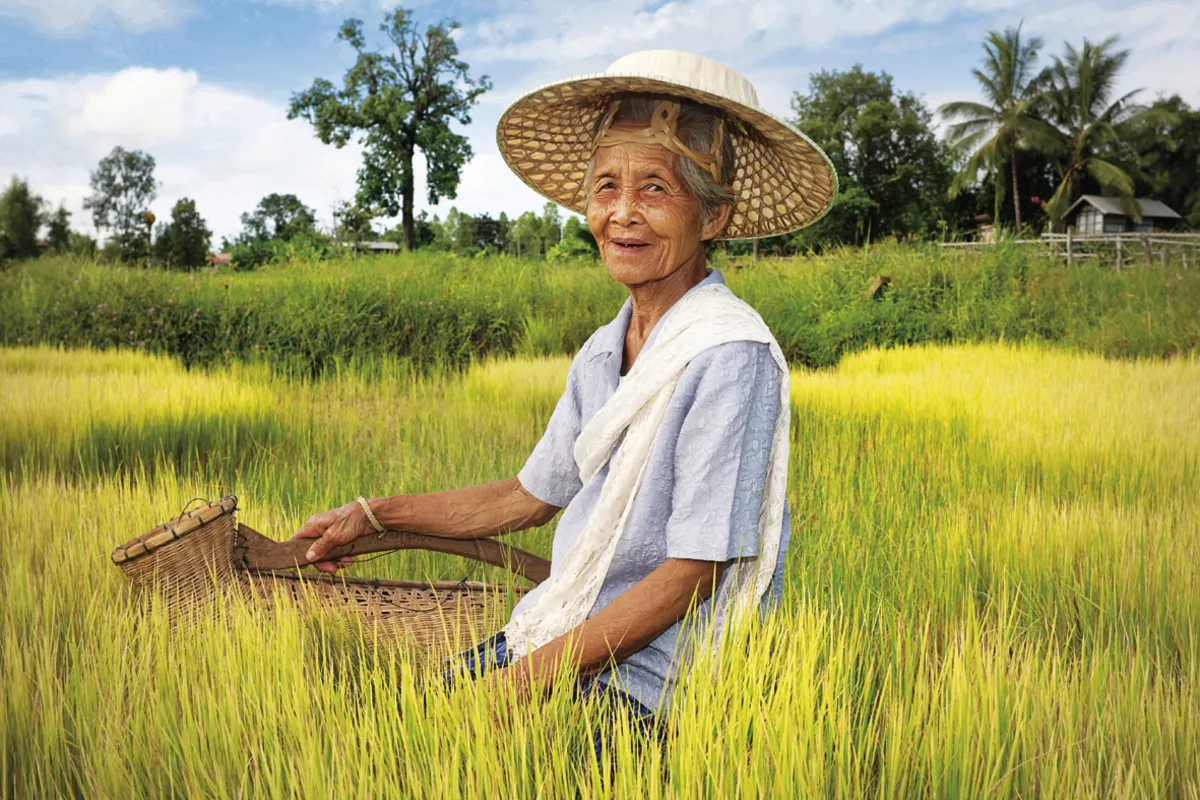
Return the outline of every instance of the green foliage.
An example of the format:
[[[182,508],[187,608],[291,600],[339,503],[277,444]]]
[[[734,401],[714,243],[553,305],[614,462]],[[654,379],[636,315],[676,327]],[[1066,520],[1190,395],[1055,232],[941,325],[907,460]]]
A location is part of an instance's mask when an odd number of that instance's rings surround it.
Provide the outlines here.
[[[336,209],[333,214],[335,223],[335,234],[339,242],[349,243],[352,247],[361,242],[373,240],[375,235],[372,225],[374,214],[369,210],[355,203],[343,202]]]
[[[252,213],[242,213],[241,218],[243,231],[233,243],[223,242],[223,249],[230,252],[232,266],[238,270],[251,270],[268,263],[281,263],[299,258],[321,258],[329,251],[328,238],[318,233],[315,228],[316,218],[314,210],[305,205],[293,194],[282,195],[273,193],[263,198]]]
[[[311,235],[315,230],[316,218],[315,211],[300,201],[296,195],[272,193],[261,200],[253,212],[246,212],[241,215],[243,230],[237,239],[239,243],[277,239],[286,241],[301,235]]]
[[[345,19],[337,38],[348,43],[358,55],[354,64],[345,74],[343,88],[339,90],[328,80],[319,77],[308,90],[292,95],[287,118],[301,117],[312,123],[321,142],[341,147],[356,136],[363,149],[363,165],[358,172],[358,205],[378,210],[382,216],[401,215],[405,249],[415,248],[413,196],[414,187],[413,156],[420,148],[427,165],[427,189],[429,203],[456,196],[460,170],[473,154],[466,137],[451,130],[451,120],[466,125],[478,97],[492,87],[487,76],[471,78],[468,65],[459,59],[454,33],[459,27],[454,21],[427,26],[422,35],[410,11],[397,7],[387,15],[381,29],[394,47],[393,54],[367,49],[360,19]]]
[[[71,232],[69,224],[71,213],[62,204],[48,218],[46,239],[48,246],[58,253],[66,253],[70,251],[71,239]]]
[[[1200,230],[1200,109],[1192,109],[1177,95],[1169,98],[1161,98],[1151,105],[1146,114],[1128,126],[1127,134],[1120,143],[1119,161],[1129,166],[1136,188],[1136,194],[1161,200],[1184,217],[1184,225],[1194,230]]]
[[[985,103],[955,102],[943,105],[939,111],[947,120],[958,120],[949,130],[952,146],[969,154],[950,187],[951,194],[956,195],[974,181],[981,170],[991,171],[995,200],[992,218],[997,225],[1000,221],[1005,179],[1001,171],[1006,162],[1011,182],[1015,228],[1022,229],[1022,200],[1018,151],[1035,150],[1042,153],[1056,153],[1061,149],[1059,132],[1038,116],[1042,108],[1049,77],[1047,72],[1036,73],[1037,55],[1044,42],[1039,36],[1021,40],[1020,25],[1002,32],[990,31],[984,44],[985,56],[982,69],[972,71],[985,99]]]
[[[84,202],[84,208],[92,210],[94,226],[99,230],[111,230],[112,255],[126,262],[135,262],[145,255],[145,235],[146,225],[143,216],[157,195],[157,183],[154,177],[155,161],[153,157],[139,150],[128,151],[117,145],[89,176],[92,193]]]
[[[570,216],[563,225],[561,241],[551,247],[547,253],[547,260],[552,262],[557,261],[585,259],[598,257],[598,248],[594,237],[584,223],[576,216]]]
[[[418,369],[521,351],[534,323],[540,349],[553,330],[562,354],[574,353],[597,327],[612,318],[626,293],[596,260],[552,264],[504,256],[470,258],[435,252],[315,262],[305,260],[294,243],[271,242],[265,260],[288,264],[287,270],[189,275],[105,267],[45,258],[9,269],[0,279],[0,344],[50,343],[101,348],[130,347],[177,356],[188,366],[252,359],[307,373],[321,373],[345,359],[387,354],[408,359]],[[933,247],[875,245],[870,251],[840,251],[818,258],[761,262],[756,270],[739,269],[736,260],[723,270],[730,287],[760,311],[793,365],[832,366],[849,353],[877,346],[1005,340],[1062,343],[1112,356],[1168,356],[1200,349],[1200,271],[1177,268],[1115,272],[1087,264],[1069,269],[1018,246],[998,246],[970,256]],[[880,300],[867,297],[866,288],[881,273],[892,279]]]
[[[810,77],[809,94],[796,93],[792,100],[796,125],[827,152],[838,173],[842,191],[848,194],[824,219],[804,231],[791,246],[793,252],[840,244],[865,242],[886,237],[926,237],[939,229],[939,222],[948,222],[945,197],[951,178],[947,151],[934,134],[931,114],[918,97],[908,93],[895,93],[890,74],[867,72],[858,64],[848,71],[824,70]]]
[[[1090,189],[1122,198],[1127,215],[1136,219],[1138,214],[1133,198],[1134,187],[1132,179],[1121,167],[1106,158],[1139,123],[1146,110],[1132,101],[1140,89],[1115,97],[1119,74],[1129,55],[1129,50],[1114,50],[1118,36],[1112,36],[1096,45],[1085,38],[1081,49],[1067,43],[1064,57],[1055,56],[1049,72],[1050,88],[1047,93],[1048,112],[1062,132],[1061,182],[1045,208],[1056,225],[1061,224],[1067,211],[1078,196]]]
[[[94,259],[97,254],[97,244],[94,238],[87,235],[74,231],[70,231],[67,252],[75,257],[83,259]]]
[[[0,196],[0,265],[10,259],[32,258],[37,255],[37,235],[43,221],[42,199],[30,191],[27,181],[20,179],[14,175],[5,191]]]
[[[160,263],[168,267],[183,268],[193,268],[205,265],[212,233],[207,228],[205,222],[196,210],[195,201],[182,197],[172,208],[172,221],[168,224],[160,224],[154,247],[156,257]]]

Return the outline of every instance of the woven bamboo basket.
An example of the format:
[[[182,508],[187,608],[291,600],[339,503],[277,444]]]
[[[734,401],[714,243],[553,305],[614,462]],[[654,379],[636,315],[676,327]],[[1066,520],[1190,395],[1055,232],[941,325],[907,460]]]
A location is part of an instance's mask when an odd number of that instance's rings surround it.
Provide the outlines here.
[[[521,596],[528,588],[463,581],[408,581],[356,578],[305,570],[308,540],[276,542],[237,521],[237,497],[230,495],[187,512],[114,549],[112,559],[136,587],[162,595],[174,631],[190,617],[238,595],[266,609],[293,607],[299,611],[329,614],[347,624],[365,623],[381,643],[410,648],[418,659],[440,653],[462,651],[504,623],[509,591]],[[549,561],[492,539],[454,540],[390,530],[332,550],[328,558],[405,549],[420,549],[454,554],[506,568],[536,584],[549,576]]]

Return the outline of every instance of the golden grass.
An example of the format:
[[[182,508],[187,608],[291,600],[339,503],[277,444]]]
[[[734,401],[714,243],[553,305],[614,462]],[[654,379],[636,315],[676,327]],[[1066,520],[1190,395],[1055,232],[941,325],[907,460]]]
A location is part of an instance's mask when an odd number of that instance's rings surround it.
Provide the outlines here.
[[[112,547],[178,511],[189,498],[236,491],[247,523],[285,537],[309,514],[358,495],[435,490],[514,474],[535,443],[561,389],[567,358],[489,362],[457,374],[417,377],[395,363],[368,364],[321,382],[292,381],[249,367],[218,373],[185,372],[170,361],[137,355],[37,349],[0,351],[0,527],[0,772],[4,796],[572,796],[1081,796],[1200,796],[1200,535],[1200,361],[1120,362],[1035,348],[978,346],[874,351],[847,358],[836,371],[793,373],[792,547],[782,608],[722,652],[715,681],[706,661],[672,713],[667,746],[635,748],[629,730],[619,729],[612,764],[592,757],[588,727],[597,710],[558,692],[497,728],[493,700],[469,686],[448,693],[404,658],[381,655],[368,641],[292,614],[265,619],[236,605],[171,643],[161,608],[144,609],[107,558]],[[404,553],[362,564],[360,575],[507,580],[498,571],[442,556]],[[513,536],[520,545],[549,553],[549,527]]]

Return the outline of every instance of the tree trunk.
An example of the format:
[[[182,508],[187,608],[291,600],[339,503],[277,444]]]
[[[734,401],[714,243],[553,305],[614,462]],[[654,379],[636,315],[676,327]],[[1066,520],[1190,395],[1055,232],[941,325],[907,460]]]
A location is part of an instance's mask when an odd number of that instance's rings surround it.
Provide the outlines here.
[[[1002,202],[1003,186],[1003,182],[1000,175],[998,168],[994,170],[994,207],[993,226],[998,235],[1000,228],[1000,214]]]
[[[408,148],[401,151],[402,167],[401,189],[402,199],[402,223],[404,246],[406,251],[411,253],[415,248],[415,235],[413,201],[414,193],[413,168],[412,164],[414,153],[413,148]]]
[[[1020,197],[1018,180],[1017,159],[1015,146],[1011,152],[1010,156],[1011,172],[1013,194],[1015,221],[1015,230],[1019,234],[1022,226],[1022,222],[1020,206]]]

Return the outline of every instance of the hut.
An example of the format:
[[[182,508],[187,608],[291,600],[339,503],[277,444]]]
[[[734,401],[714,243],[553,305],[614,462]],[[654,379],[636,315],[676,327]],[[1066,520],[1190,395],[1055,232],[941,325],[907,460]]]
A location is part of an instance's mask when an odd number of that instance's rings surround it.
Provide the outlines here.
[[[353,246],[356,251],[368,253],[393,253],[399,251],[400,247],[397,243],[386,241],[365,241],[356,243]]]
[[[1067,210],[1066,223],[1080,235],[1126,233],[1150,233],[1162,231],[1181,218],[1179,214],[1160,201],[1144,198],[1135,199],[1141,218],[1139,222],[1126,215],[1119,198],[1092,195],[1083,195]]]

